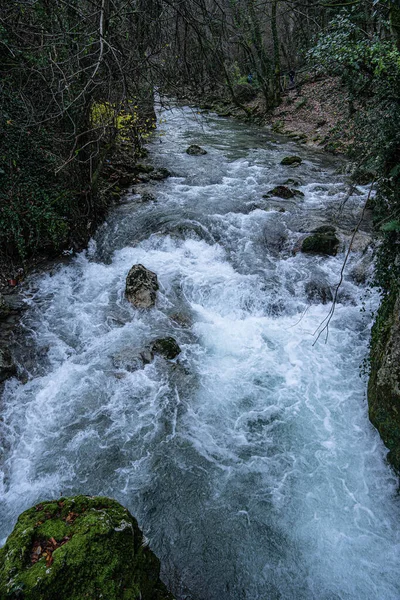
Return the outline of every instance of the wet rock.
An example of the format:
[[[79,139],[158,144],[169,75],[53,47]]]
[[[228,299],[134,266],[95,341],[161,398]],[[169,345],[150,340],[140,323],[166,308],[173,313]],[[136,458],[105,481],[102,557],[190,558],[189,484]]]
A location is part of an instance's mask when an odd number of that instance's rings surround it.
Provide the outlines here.
[[[195,144],[191,145],[187,148],[186,153],[193,156],[203,155],[207,154],[207,151],[199,146]]]
[[[12,358],[11,354],[7,348],[0,348],[0,382],[4,381],[10,377],[16,374],[17,370]]]
[[[281,217],[279,216],[279,219],[269,219],[264,227],[263,236],[264,234],[265,244],[270,251],[276,254],[281,251],[287,239],[288,235],[287,229],[283,223],[279,220]]]
[[[279,185],[281,186],[277,186],[271,190],[265,195],[262,197],[268,198],[272,196],[278,197],[284,199],[290,199],[294,197],[299,196],[303,197],[305,195],[301,191],[289,188],[283,185]]]
[[[148,202],[153,202],[157,200],[156,197],[156,196],[149,192],[144,192],[141,196],[141,200],[143,203]]]
[[[181,350],[175,339],[171,337],[167,337],[163,338],[160,338],[151,343],[150,349],[154,354],[158,354],[169,360],[175,359],[181,351]]]
[[[300,186],[301,184],[301,183],[298,179],[288,178],[284,183],[283,185],[288,186]]]
[[[126,286],[125,293],[126,297],[133,306],[137,308],[149,308],[155,306],[156,297],[156,293],[159,288],[157,277],[157,275],[140,264],[132,266],[126,278]]]
[[[142,369],[147,364],[148,364],[153,360],[153,356],[150,350],[146,349],[143,350],[139,349],[125,349],[112,356],[112,362],[115,368],[125,370],[129,372],[133,372]]]
[[[314,230],[313,234],[305,238],[302,243],[301,250],[305,253],[312,253],[336,256],[340,241],[334,233],[335,229],[328,226],[323,226]]]
[[[298,166],[302,163],[302,159],[298,156],[287,156],[282,159],[281,164],[287,166]]]
[[[171,172],[168,169],[164,168],[160,168],[156,170],[155,170],[149,174],[149,179],[160,181],[165,179],[171,176]]]
[[[333,301],[333,296],[331,288],[326,280],[322,279],[317,279],[308,281],[305,286],[305,290],[308,300],[312,303],[321,304],[319,303],[325,304]]]
[[[392,291],[384,298],[378,312],[372,331],[370,347],[370,377],[368,387],[369,418],[379,432],[385,444],[389,449],[388,460],[400,474],[400,297],[396,289]]]
[[[151,178],[150,174],[146,173],[139,173],[137,177],[138,180],[143,183],[149,183],[151,179]]]
[[[116,501],[105,497],[77,496],[39,504],[21,514],[13,531],[0,551],[0,598],[40,600],[81,600],[85,598],[103,598],[109,600],[119,600],[123,598],[141,598],[145,600],[174,600],[159,577],[160,569],[159,560],[147,546],[135,518]]]

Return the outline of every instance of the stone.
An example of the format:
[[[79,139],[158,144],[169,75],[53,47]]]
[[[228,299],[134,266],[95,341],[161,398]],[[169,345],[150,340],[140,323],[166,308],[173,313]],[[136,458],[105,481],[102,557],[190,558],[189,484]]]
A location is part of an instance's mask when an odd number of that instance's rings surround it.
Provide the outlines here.
[[[9,304],[6,301],[3,295],[1,293],[0,295],[0,320],[8,317],[11,311]]]
[[[159,288],[157,275],[140,264],[132,266],[126,278],[126,285],[125,294],[127,299],[135,308],[150,308],[154,306],[156,301],[156,293]]]
[[[104,497],[81,496],[43,502],[21,514],[13,531],[0,551],[0,598],[35,600],[82,600],[86,598],[110,600],[133,599],[152,600],[174,600],[160,579],[160,564],[158,559],[147,546],[136,520],[127,510],[114,500]]]
[[[334,233],[324,233],[314,233],[303,240],[301,248],[302,252],[307,253],[314,253],[324,255],[329,255],[333,256],[337,254],[338,247],[340,242]]]
[[[16,365],[14,363],[11,354],[7,348],[0,348],[0,383],[4,381],[17,373]]]
[[[323,225],[316,228],[311,231],[312,233],[321,234],[335,234],[336,230],[337,229],[333,226],[329,225]]]
[[[290,199],[296,196],[304,197],[304,193],[299,190],[289,188],[283,185],[279,185],[281,186],[277,186],[271,190],[265,195],[262,197],[268,198],[272,196],[278,197],[284,199]]]
[[[171,176],[171,172],[168,169],[164,168],[160,168],[150,173],[149,176],[150,179],[160,181],[165,179]]]
[[[330,287],[327,281],[318,279],[308,281],[305,286],[305,290],[308,300],[312,303],[321,304],[319,303],[325,304],[333,301],[333,295]]]
[[[287,166],[298,166],[302,163],[302,159],[298,156],[287,156],[282,159],[281,164]]]
[[[144,192],[141,196],[141,202],[152,202],[156,201],[156,196],[149,192]]]
[[[389,450],[388,459],[399,474],[400,472],[400,295],[394,290],[385,296],[379,309],[372,331],[370,347],[370,376],[368,386],[368,394],[369,416],[372,423],[378,430],[383,441]]]
[[[191,145],[187,148],[186,153],[193,156],[203,155],[207,154],[207,151],[199,146],[195,144]]]
[[[133,180],[133,176],[131,175],[121,175],[118,180],[119,186],[122,188],[126,188],[130,186],[132,184]]]
[[[158,354],[169,360],[173,359],[180,354],[181,350],[178,344],[174,338],[170,337],[166,337],[164,338],[159,338],[152,342],[150,349],[154,354]]]
[[[150,363],[153,359],[153,356],[150,350],[146,349],[142,350],[137,348],[131,349],[125,349],[117,353],[112,356],[112,362],[115,368],[122,369],[126,371],[131,372],[142,369],[145,365]]]

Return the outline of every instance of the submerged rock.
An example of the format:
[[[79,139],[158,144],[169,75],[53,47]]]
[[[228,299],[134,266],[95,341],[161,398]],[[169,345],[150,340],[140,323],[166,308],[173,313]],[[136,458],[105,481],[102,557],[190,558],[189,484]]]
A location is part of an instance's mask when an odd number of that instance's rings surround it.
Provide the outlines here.
[[[181,349],[175,339],[171,337],[164,338],[160,338],[154,341],[151,345],[151,353],[158,354],[169,360],[175,359],[181,351]]]
[[[0,598],[35,600],[81,600],[85,598],[111,600],[131,599],[156,600],[174,600],[159,577],[161,563],[149,548],[145,546],[143,536],[134,517],[116,501],[105,497],[77,496],[39,504],[21,514],[13,531],[0,551]]]
[[[0,383],[4,381],[10,377],[16,374],[17,370],[10,353],[7,348],[0,348]]]
[[[335,234],[335,228],[331,228],[330,226],[323,226],[318,228],[309,236],[303,240],[301,248],[302,252],[309,253],[314,253],[333,256],[337,254],[340,241]]]
[[[126,279],[126,285],[125,294],[130,303],[137,308],[149,308],[155,306],[156,297],[156,293],[159,288],[157,277],[155,273],[147,269],[142,264],[137,264],[132,267],[129,272]]]
[[[195,156],[208,154],[207,153],[207,151],[199,146],[195,144],[193,144],[188,147],[186,151],[187,154]]]
[[[298,166],[302,163],[302,159],[298,156],[287,156],[282,159],[281,164],[287,166]]]
[[[157,199],[155,195],[149,192],[144,192],[141,196],[141,202],[145,203],[146,202],[155,202]]]
[[[115,368],[119,369],[123,369],[129,372],[133,372],[137,370],[141,369],[152,361],[153,357],[152,353],[147,349],[142,349],[126,349],[113,355],[112,358],[112,362]]]
[[[333,296],[331,288],[326,280],[321,279],[317,279],[308,281],[305,286],[305,290],[308,300],[312,303],[320,303],[325,304],[333,301]]]
[[[400,474],[400,295],[393,291],[384,298],[378,312],[376,320],[372,330],[370,350],[370,363],[371,367],[368,390],[369,418],[379,432],[385,444],[389,449],[388,460]]]

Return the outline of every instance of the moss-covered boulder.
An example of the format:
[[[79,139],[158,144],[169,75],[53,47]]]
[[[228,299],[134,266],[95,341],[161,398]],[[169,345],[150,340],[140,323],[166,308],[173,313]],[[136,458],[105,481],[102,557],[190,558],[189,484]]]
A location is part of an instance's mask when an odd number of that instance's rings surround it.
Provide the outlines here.
[[[370,363],[371,367],[368,390],[369,418],[379,432],[385,444],[389,449],[388,460],[400,474],[400,296],[398,291],[393,291],[384,298],[379,310],[372,331],[370,351]]]
[[[163,338],[160,338],[151,343],[151,352],[154,354],[158,354],[169,360],[175,359],[181,351],[180,347],[176,341],[173,337],[167,337]]]
[[[304,194],[300,190],[292,189],[284,185],[280,185],[270,190],[266,195],[262,196],[267,198],[272,197],[278,197],[284,199],[289,199],[293,198],[297,196],[300,197],[304,197]]]
[[[305,238],[302,243],[301,250],[306,253],[313,253],[332,256],[336,255],[340,242],[335,233],[335,229],[330,226],[323,226],[314,230],[311,235]]]
[[[298,166],[302,163],[302,159],[298,156],[287,156],[282,159],[281,164],[285,166]]]
[[[62,498],[58,501],[44,502],[21,514],[13,531],[0,551],[0,599],[47,600],[134,600],[174,600],[159,578],[160,565],[158,559],[144,544],[143,536],[136,521],[129,512],[114,500],[102,497],[77,496],[73,498]]]

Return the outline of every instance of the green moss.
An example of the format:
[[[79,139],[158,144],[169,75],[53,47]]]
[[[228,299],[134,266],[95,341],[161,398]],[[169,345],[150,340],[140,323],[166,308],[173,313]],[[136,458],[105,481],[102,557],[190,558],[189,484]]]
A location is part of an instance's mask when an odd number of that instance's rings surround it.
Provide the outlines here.
[[[339,244],[339,239],[332,233],[315,233],[307,237],[303,240],[302,247],[302,252],[309,253],[316,253],[326,255],[336,255]]]
[[[73,498],[62,498],[57,502],[45,502],[30,509],[21,515],[4,548],[0,550],[0,598],[32,600],[75,600],[103,598],[109,600],[141,598],[145,600],[171,600],[172,598],[159,578],[159,561],[151,551],[143,546],[143,538],[136,521],[129,512],[116,502],[108,498],[80,496]]]

